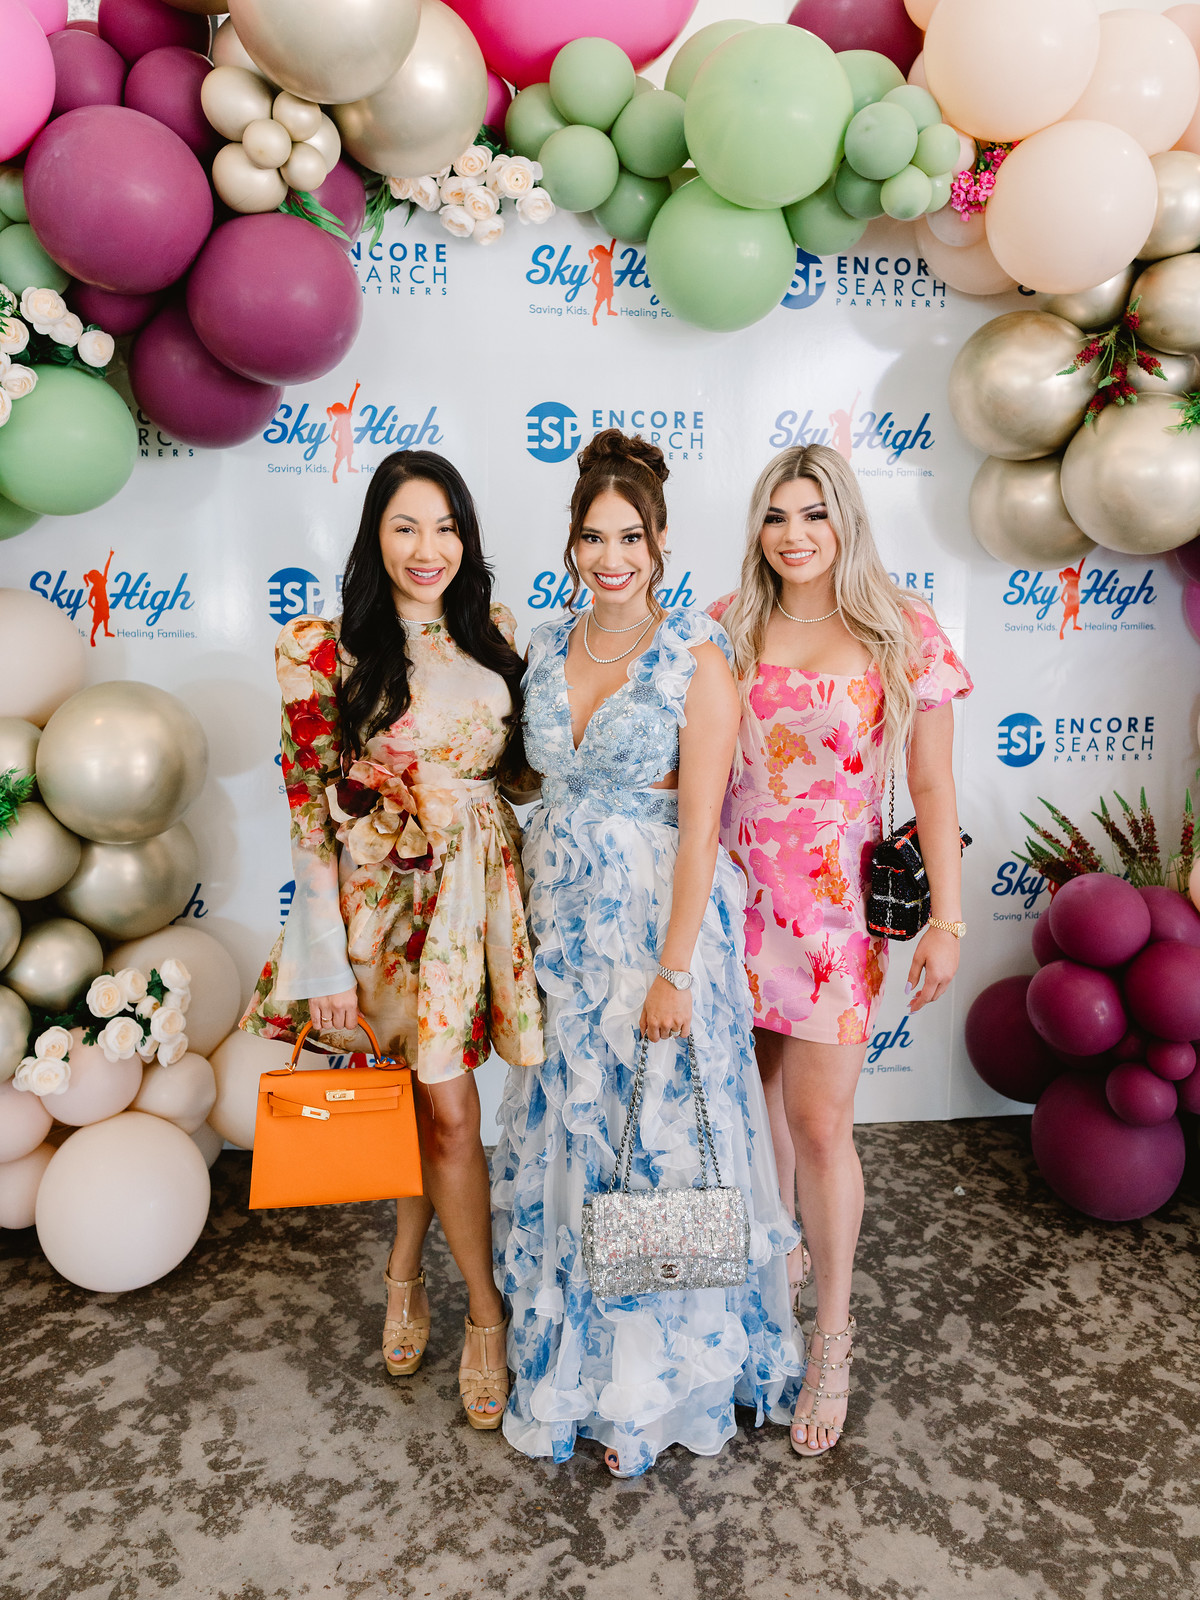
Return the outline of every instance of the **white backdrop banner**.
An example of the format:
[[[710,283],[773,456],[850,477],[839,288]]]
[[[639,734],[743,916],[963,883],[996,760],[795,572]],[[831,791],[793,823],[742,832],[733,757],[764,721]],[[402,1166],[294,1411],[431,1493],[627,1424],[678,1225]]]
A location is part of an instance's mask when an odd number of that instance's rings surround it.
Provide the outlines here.
[[[368,475],[391,449],[432,447],[455,461],[478,498],[501,597],[527,633],[566,599],[562,547],[576,451],[599,428],[615,425],[658,442],[669,461],[670,551],[663,601],[702,607],[736,583],[749,489],[767,458],[788,444],[823,441],[847,453],[863,484],[880,548],[895,579],[929,598],[978,685],[957,714],[961,817],[976,841],[965,858],[967,939],[952,996],[914,1018],[904,1014],[905,949],[899,948],[858,1096],[862,1120],[935,1119],[1007,1108],[972,1073],[961,1046],[964,1011],[984,983],[1030,966],[1029,931],[1046,904],[1045,884],[1013,857],[1043,794],[1080,820],[1114,787],[1132,801],[1143,784],[1159,816],[1173,825],[1193,756],[1198,650],[1182,619],[1180,584],[1165,563],[1093,553],[1079,572],[1077,614],[1069,603],[1074,575],[1002,568],[974,545],[966,520],[967,489],[980,459],[957,435],[945,401],[948,368],[965,339],[985,319],[1035,302],[1018,296],[978,303],[947,291],[914,252],[911,230],[881,221],[851,253],[819,260],[801,255],[789,296],[767,320],[739,334],[711,335],[679,322],[656,300],[640,247],[612,244],[592,223],[562,215],[543,228],[518,227],[487,251],[452,240],[424,214],[404,227],[394,213],[381,244],[354,251],[365,302],[364,328],[346,364],[313,385],[290,388],[263,436],[231,452],[192,450],[140,416],[140,462],[122,494],[92,514],[44,521],[0,547],[0,585],[34,589],[68,613],[90,643],[91,677],[150,680],[180,695],[203,720],[213,749],[208,785],[188,819],[200,845],[203,872],[184,916],[223,939],[241,964],[248,993],[290,899],[290,876],[272,649],[279,626],[300,613],[333,614]],[[488,1116],[498,1100],[502,1064],[492,1061],[479,1075]]]

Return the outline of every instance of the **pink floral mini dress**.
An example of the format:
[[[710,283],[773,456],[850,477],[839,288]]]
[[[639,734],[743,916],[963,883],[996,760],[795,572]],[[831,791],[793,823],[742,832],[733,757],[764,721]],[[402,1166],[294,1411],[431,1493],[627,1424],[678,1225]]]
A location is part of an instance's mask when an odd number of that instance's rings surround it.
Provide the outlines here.
[[[749,696],[754,722],[743,717],[739,736],[744,768],[726,794],[720,839],[747,879],[746,958],[756,1026],[815,1042],[852,1045],[867,1040],[887,968],[887,941],[870,935],[865,922],[871,855],[880,838],[889,764],[883,742],[883,689],[874,665],[858,678],[760,663]],[[922,712],[971,693],[972,680],[930,612],[916,606],[922,640],[908,672]],[[735,596],[729,595],[708,608],[719,621]]]

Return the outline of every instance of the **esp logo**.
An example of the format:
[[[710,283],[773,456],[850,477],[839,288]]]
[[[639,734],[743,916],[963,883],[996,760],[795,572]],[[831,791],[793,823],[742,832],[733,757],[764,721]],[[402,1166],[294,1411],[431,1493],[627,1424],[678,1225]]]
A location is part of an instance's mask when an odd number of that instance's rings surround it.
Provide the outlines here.
[[[527,414],[527,451],[537,460],[550,464],[563,462],[579,448],[582,436],[577,417],[573,410],[559,402],[547,401],[533,406]]]
[[[997,755],[1000,761],[1008,767],[1023,768],[1033,763],[1041,754],[1045,746],[1045,736],[1039,720],[1028,713],[1013,713],[1001,719],[998,725]]]
[[[305,568],[287,567],[274,572],[268,580],[268,601],[271,618],[281,626],[298,617],[306,614],[321,615],[323,603],[317,577]]]

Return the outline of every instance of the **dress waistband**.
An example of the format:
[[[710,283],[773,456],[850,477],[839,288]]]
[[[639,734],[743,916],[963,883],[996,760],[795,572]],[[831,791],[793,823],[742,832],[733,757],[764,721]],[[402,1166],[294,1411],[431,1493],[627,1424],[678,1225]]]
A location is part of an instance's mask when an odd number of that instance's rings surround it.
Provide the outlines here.
[[[678,826],[678,791],[650,787],[606,786],[599,775],[572,774],[543,777],[541,794],[543,806],[571,808],[589,802],[604,813],[657,822],[671,826]]]

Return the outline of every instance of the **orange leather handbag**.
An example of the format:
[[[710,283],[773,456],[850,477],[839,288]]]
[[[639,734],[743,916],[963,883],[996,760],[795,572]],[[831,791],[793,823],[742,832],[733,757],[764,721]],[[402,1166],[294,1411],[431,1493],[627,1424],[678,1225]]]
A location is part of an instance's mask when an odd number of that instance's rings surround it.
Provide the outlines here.
[[[249,1204],[251,1209],[321,1205],[419,1195],[423,1191],[411,1069],[381,1055],[376,1038],[365,1020],[359,1019],[371,1042],[377,1065],[365,1068],[296,1071],[297,1060],[312,1023],[306,1023],[299,1033],[289,1066],[264,1073],[260,1078]]]

